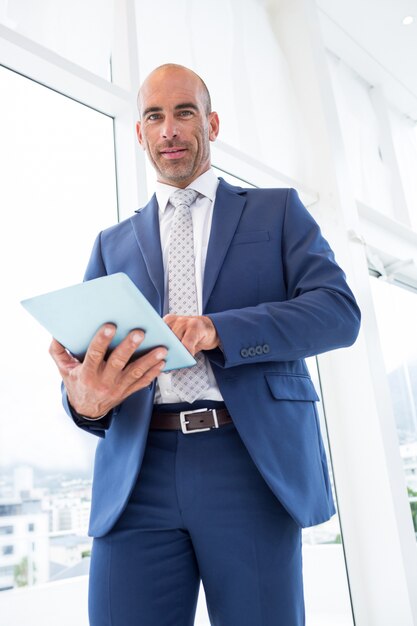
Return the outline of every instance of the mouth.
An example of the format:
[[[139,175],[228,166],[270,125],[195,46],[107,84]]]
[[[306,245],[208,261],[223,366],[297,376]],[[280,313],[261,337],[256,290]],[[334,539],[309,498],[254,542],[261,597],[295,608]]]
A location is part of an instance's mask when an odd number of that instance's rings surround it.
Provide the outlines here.
[[[177,159],[182,158],[185,154],[187,150],[186,148],[177,147],[173,147],[171,148],[164,148],[166,149],[160,151],[160,155],[161,154],[163,158],[170,160],[171,159]]]

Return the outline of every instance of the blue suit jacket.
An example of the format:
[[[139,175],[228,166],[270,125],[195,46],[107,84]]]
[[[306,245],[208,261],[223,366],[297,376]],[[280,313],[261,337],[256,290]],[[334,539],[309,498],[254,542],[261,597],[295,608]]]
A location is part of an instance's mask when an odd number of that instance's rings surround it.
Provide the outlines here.
[[[245,189],[232,186],[221,179],[216,197],[203,286],[203,313],[213,319],[223,348],[207,352],[219,387],[237,429],[252,458],[271,489],[300,526],[310,526],[327,520],[334,512],[327,466],[315,404],[318,398],[304,361],[306,357],[352,344],[359,331],[360,313],[344,276],[318,226],[292,189]],[[101,436],[95,459],[90,534],[101,537],[111,529],[124,509],[141,467],[153,404],[154,384],[128,397],[104,422],[78,422],[81,427]],[[163,311],[164,279],[156,196],[132,217],[100,233],[96,241],[86,274],[86,280],[118,272],[126,272],[159,313]],[[64,406],[71,412],[64,392]]]

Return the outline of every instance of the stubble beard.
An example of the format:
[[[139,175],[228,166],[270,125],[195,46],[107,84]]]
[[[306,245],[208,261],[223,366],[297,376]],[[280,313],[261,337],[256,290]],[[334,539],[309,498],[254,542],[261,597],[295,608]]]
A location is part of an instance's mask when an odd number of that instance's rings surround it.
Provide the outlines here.
[[[210,153],[209,147],[204,144],[200,144],[202,149],[201,154],[198,147],[194,152],[193,145],[174,142],[170,143],[158,148],[152,159],[154,168],[159,176],[164,180],[170,181],[171,184],[182,183],[190,179],[194,180],[201,164],[210,161],[209,157]],[[186,156],[181,159],[179,159],[177,163],[173,162],[165,161],[160,152],[163,148],[173,147],[174,143],[180,147],[186,148],[188,152]]]
[[[182,182],[186,180],[192,176],[194,170],[194,166],[195,160],[190,163],[165,163],[160,161],[155,163],[157,171],[163,179],[168,180],[172,182]]]

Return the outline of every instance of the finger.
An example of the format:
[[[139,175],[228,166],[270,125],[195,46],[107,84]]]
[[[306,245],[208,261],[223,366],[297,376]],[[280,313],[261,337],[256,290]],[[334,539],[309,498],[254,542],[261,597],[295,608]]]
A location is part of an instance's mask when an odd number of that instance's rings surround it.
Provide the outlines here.
[[[188,322],[191,318],[187,316],[180,316],[169,314],[163,318],[171,330],[177,337],[181,341],[186,330]]]
[[[183,335],[181,340],[185,348],[193,355],[198,351],[197,346],[201,339],[201,334],[196,326],[192,325],[188,325]]]
[[[50,345],[49,349],[49,353],[57,366],[60,372],[63,373],[76,366],[80,364],[80,362],[67,352],[64,346],[55,339],[53,339]]]
[[[145,336],[144,331],[137,329],[130,332],[113,351],[107,360],[106,367],[107,373],[122,371],[140,344],[141,344]]]
[[[176,333],[184,329],[187,323],[190,318],[189,316],[180,316],[172,314],[166,314],[163,319],[172,331]]]
[[[201,350],[210,350],[216,348],[219,344],[219,338],[215,327],[210,318],[201,316],[186,318],[188,319],[185,332],[182,338],[182,342],[187,349],[194,355]]]
[[[169,314],[164,317],[164,320],[177,337],[187,349],[190,353],[195,354],[196,350],[196,344],[200,341],[199,324],[199,318],[194,316],[180,316]]]
[[[65,357],[65,355],[68,355],[63,345],[58,342],[55,338],[53,338],[49,347],[49,353],[53,359],[57,364],[61,362]]]
[[[165,361],[167,354],[167,349],[163,347],[159,347],[154,349],[150,352],[142,356],[133,363],[128,366],[123,374],[123,384],[127,387],[138,384],[137,382],[147,376],[148,372],[154,368],[160,366],[164,367]],[[151,380],[147,383],[145,382],[144,386],[150,384]],[[160,367],[158,373],[160,373]]]
[[[171,325],[174,321],[174,320],[178,319],[178,316],[174,314],[166,314],[163,318],[163,319],[168,326],[172,326]]]
[[[89,345],[84,359],[83,366],[88,369],[97,370],[102,363],[107,352],[109,346],[116,332],[116,327],[112,324],[104,324],[97,332],[94,336]]]
[[[166,361],[162,360],[152,367],[146,371],[146,373],[138,379],[133,382],[125,391],[125,398],[133,393],[150,385],[155,378],[161,373],[165,366],[165,362]]]

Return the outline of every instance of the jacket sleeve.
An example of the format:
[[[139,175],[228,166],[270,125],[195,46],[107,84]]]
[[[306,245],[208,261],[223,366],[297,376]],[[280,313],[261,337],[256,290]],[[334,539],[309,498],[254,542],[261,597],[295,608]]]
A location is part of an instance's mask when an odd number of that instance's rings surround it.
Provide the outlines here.
[[[259,362],[280,361],[291,361],[319,354],[323,352],[351,345],[356,339],[360,325],[360,312],[353,295],[346,282],[345,275],[335,261],[334,254],[320,232],[320,228],[301,202],[296,191],[291,188],[288,192],[282,228],[281,248],[287,297],[284,301],[260,303],[256,306],[207,314],[216,327],[223,349],[206,353],[212,362],[224,368]]]

